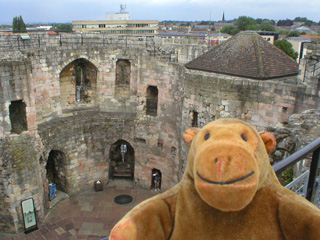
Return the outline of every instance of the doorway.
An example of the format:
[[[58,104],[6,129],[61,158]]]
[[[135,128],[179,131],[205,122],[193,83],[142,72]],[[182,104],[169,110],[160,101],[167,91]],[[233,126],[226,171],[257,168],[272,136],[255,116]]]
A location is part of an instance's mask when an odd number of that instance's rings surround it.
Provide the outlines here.
[[[154,169],[156,168],[152,169],[151,185],[151,189],[155,189],[155,179],[156,173],[158,174],[160,178],[159,185],[159,189],[161,189],[162,175],[161,171],[158,169]]]
[[[111,146],[110,151],[109,157],[110,161],[110,170],[109,174],[110,178],[114,179],[116,178],[133,180],[134,176],[134,162],[135,164],[134,150],[132,146],[127,141],[123,140],[118,140]]]
[[[62,152],[57,150],[53,150],[49,152],[48,160],[46,166],[46,176],[48,180],[49,184],[51,183],[56,185],[57,190],[59,190],[67,193],[67,171],[67,164],[65,154]]]

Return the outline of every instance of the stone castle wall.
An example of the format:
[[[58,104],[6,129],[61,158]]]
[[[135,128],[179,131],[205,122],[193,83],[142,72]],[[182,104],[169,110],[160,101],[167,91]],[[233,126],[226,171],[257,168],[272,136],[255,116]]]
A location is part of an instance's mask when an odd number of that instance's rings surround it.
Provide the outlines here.
[[[0,187],[4,190],[1,206],[4,221],[0,223],[5,232],[18,232],[23,226],[20,205],[21,201],[30,197],[34,197],[39,222],[43,219],[48,209],[48,181],[46,177],[46,166],[51,150],[63,153],[67,194],[73,194],[93,186],[93,182],[98,179],[106,183],[109,179],[109,156],[111,145],[120,140],[126,140],[135,150],[135,179],[142,187],[151,188],[151,173],[154,168],[162,171],[162,188],[166,189],[177,183],[180,163],[179,151],[180,147],[181,97],[181,82],[183,71],[179,64],[164,61],[145,50],[129,49],[111,45],[102,49],[95,46],[79,46],[72,48],[66,45],[55,47],[39,48],[8,52],[0,63],[1,73],[1,126],[0,137],[13,144],[8,146],[9,151],[2,149],[0,172],[1,176]],[[97,69],[96,84],[94,101],[87,103],[73,101],[67,105],[61,93],[65,90],[61,74],[64,69],[78,59],[85,59]],[[131,67],[130,90],[129,96],[115,97],[116,60],[125,59],[130,61]],[[10,112],[9,108],[11,103],[20,99],[26,106],[27,129],[19,134],[11,132]],[[146,98],[148,86],[156,86],[159,93],[158,97],[157,116],[146,115]],[[13,165],[7,164],[7,160],[18,158],[17,168],[22,170],[23,174],[12,171]],[[15,139],[22,141],[22,136],[28,136],[31,141],[21,147]],[[10,150],[18,148],[20,153],[18,157]],[[67,81],[72,82],[73,72],[67,76]],[[32,161],[32,171],[24,166]],[[27,155],[27,151],[34,152],[33,156]]]
[[[74,194],[92,187],[95,180],[109,181],[110,150],[113,144],[119,140],[127,141],[134,150],[135,163],[134,177],[141,187],[150,188],[153,168],[162,171],[162,188],[166,189],[177,183],[182,175],[186,158],[187,149],[181,141],[182,132],[191,126],[193,110],[198,113],[198,127],[202,126],[209,121],[222,117],[234,117],[241,118],[261,128],[279,121],[285,121],[289,115],[301,111],[306,108],[318,108],[319,97],[315,91],[306,84],[298,85],[291,79],[280,79],[276,81],[258,81],[187,70],[182,66],[208,49],[205,44],[193,40],[108,38],[103,35],[69,35],[65,34],[56,36],[30,34],[31,40],[21,40],[18,35],[1,35],[0,48],[5,50],[0,53],[0,87],[1,91],[0,104],[0,139],[2,143],[0,162],[1,215],[0,228],[7,232],[16,232],[23,227],[20,206],[21,200],[34,197],[38,220],[42,220],[48,210],[48,181],[46,177],[46,166],[51,151],[58,151],[63,157],[64,178],[67,193]],[[25,103],[27,128],[21,133],[12,133],[9,104],[17,100]],[[83,64],[88,77],[91,82],[89,94],[90,101],[76,101],[76,64]],[[123,92],[116,87],[117,63],[119,59],[130,64],[130,76],[129,91]],[[158,90],[156,116],[147,115],[149,86]]]

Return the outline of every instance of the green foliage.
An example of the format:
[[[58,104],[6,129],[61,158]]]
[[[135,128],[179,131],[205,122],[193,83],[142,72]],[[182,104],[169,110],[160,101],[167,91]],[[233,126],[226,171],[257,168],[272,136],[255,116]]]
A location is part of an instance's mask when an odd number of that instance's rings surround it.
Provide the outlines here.
[[[284,35],[288,35],[289,31],[284,29],[282,29],[278,31],[280,33],[278,34]]]
[[[12,30],[14,33],[23,32],[27,32],[26,30],[26,26],[22,18],[22,16],[18,16],[20,17],[14,17],[13,19],[12,26]]]
[[[183,27],[184,26],[191,26],[190,22],[185,22],[187,23],[183,23],[179,25]]]
[[[220,30],[221,33],[225,33],[227,34],[234,35],[238,33],[239,31],[235,26],[229,25],[225,25],[227,26],[223,26]]]
[[[303,26],[304,25],[305,26],[309,26],[316,25],[316,23],[314,21],[310,20],[305,17],[297,17],[292,21],[297,22],[304,22]]]
[[[275,31],[274,24],[272,21],[268,20],[263,20],[261,24],[261,30],[264,31]]]
[[[53,30],[55,31],[59,31],[70,32],[72,31],[72,24],[61,24],[53,26]]]
[[[258,24],[251,24],[253,25],[248,25],[246,26],[246,30],[251,30],[256,31],[260,30],[260,25]]]
[[[299,37],[300,35],[301,34],[297,31],[292,31],[288,33],[288,37]]]
[[[77,66],[75,69],[76,75],[75,73],[76,77],[76,86],[81,86],[82,74],[82,70],[80,66]]]
[[[254,24],[255,25],[257,25],[256,21],[252,18],[250,17],[243,16],[239,17],[236,24],[239,30],[241,31],[250,30],[254,30],[252,29],[248,29],[249,25],[251,28],[255,28]]]
[[[285,185],[286,185],[293,181],[294,178],[293,173],[293,168],[292,166],[288,168],[283,172],[282,171],[282,175],[281,175],[284,181]]]
[[[201,25],[214,25],[214,22],[210,21],[202,21],[198,24]]]
[[[292,26],[293,25],[293,21],[289,19],[285,19],[287,20],[280,20],[277,22],[277,26]]]
[[[274,42],[274,46],[275,46],[281,50],[289,56],[295,60],[297,59],[298,55],[298,53],[294,51],[294,50],[291,43],[284,39],[280,40],[278,40]]]

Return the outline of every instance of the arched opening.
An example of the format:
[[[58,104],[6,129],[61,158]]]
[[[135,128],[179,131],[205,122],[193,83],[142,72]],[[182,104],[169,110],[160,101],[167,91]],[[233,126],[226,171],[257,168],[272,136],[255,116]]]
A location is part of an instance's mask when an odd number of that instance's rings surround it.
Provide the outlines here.
[[[84,58],[80,58],[75,60],[67,65],[60,73],[60,87],[61,103],[62,107],[70,107],[80,103],[88,105],[95,103],[96,91],[97,73],[97,69],[94,64]]]
[[[152,116],[157,116],[158,97],[158,88],[155,86],[148,86],[147,90],[146,103],[146,114]]]
[[[152,169],[151,185],[151,189],[157,190],[158,188],[160,191],[161,187],[162,175],[161,170],[153,168],[155,169]],[[158,186],[156,186],[156,181],[158,181]]]
[[[109,176],[113,179],[117,178],[128,179],[133,180],[134,176],[134,162],[135,164],[134,150],[133,148],[127,141],[123,140],[119,140],[113,144],[110,149],[109,160],[110,158],[110,169]]]
[[[120,97],[129,97],[130,95],[130,82],[131,68],[131,64],[129,60],[125,59],[118,59],[116,63],[116,74],[115,95],[117,98]]]
[[[48,160],[46,166],[46,177],[50,186],[50,184],[54,184],[56,185],[56,189],[67,193],[68,189],[67,174],[67,163],[65,155],[63,152],[57,150],[53,150],[49,152]]]

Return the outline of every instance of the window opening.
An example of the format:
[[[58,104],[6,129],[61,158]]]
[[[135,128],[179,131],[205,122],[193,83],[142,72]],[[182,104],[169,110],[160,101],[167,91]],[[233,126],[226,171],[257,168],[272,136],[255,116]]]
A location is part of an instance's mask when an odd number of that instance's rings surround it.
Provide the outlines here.
[[[155,86],[149,86],[147,89],[146,109],[146,114],[152,116],[157,116],[157,112],[158,98],[158,88]]]
[[[130,82],[131,68],[131,64],[129,60],[125,59],[121,59],[117,61],[116,66],[116,93],[115,91],[116,97],[129,97],[130,95]]]
[[[198,127],[198,112],[194,110],[192,112],[192,125],[191,123],[192,127]]]
[[[11,125],[11,132],[14,133],[20,134],[22,131],[26,131],[27,129],[26,109],[26,105],[22,100],[18,100],[16,101],[11,101],[11,103],[9,107],[9,113]]]

